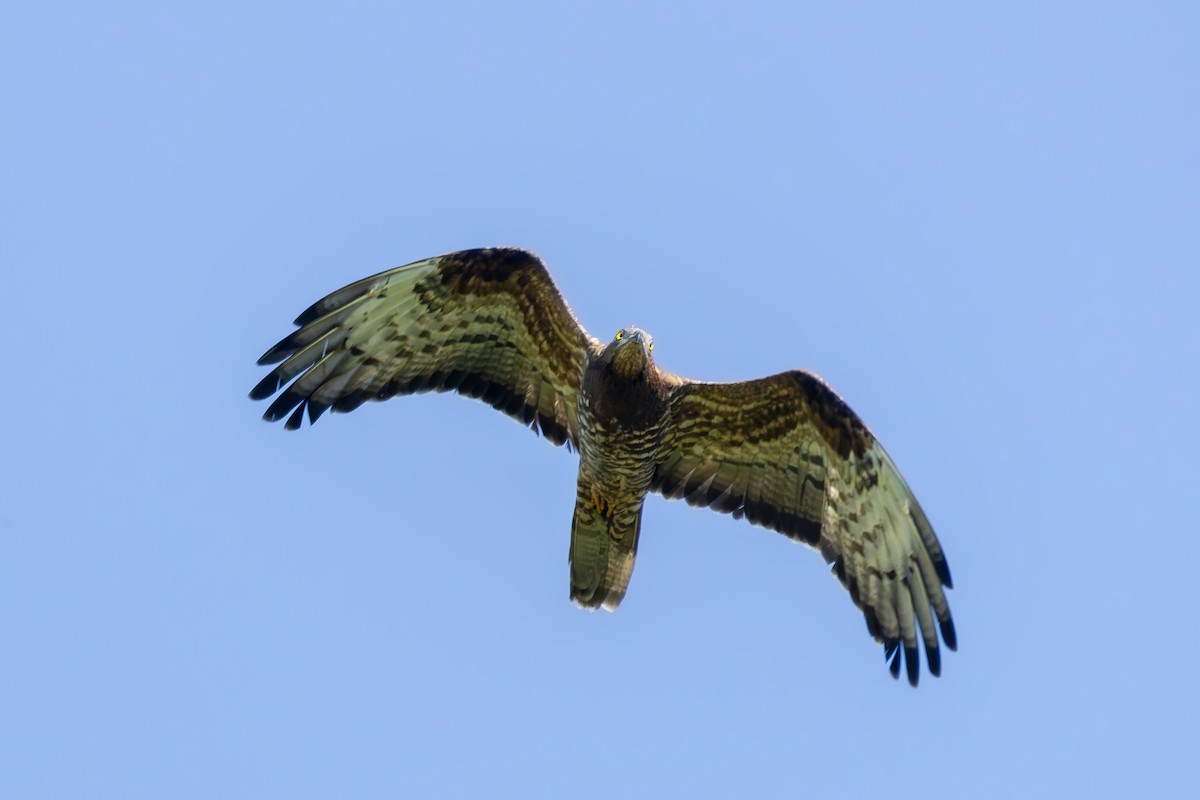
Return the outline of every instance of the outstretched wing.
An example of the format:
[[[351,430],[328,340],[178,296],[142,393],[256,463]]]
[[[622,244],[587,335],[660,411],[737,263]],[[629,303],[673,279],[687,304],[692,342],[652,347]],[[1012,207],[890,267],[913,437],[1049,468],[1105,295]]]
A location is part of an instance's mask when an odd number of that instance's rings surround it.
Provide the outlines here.
[[[936,616],[947,648],[956,650],[956,636],[943,586],[951,588],[951,576],[939,543],[923,511],[888,455],[853,411],[818,376],[794,370],[759,380],[721,385],[684,381],[671,389],[670,417],[651,489],[671,498],[684,498],[690,505],[708,506],[780,532],[819,549],[865,615],[870,634],[884,643],[893,676],[899,677],[899,646],[903,643],[908,679],[915,687],[918,679],[917,628],[924,641],[930,673],[941,672]]]
[[[270,405],[263,417],[272,422],[287,417],[286,429],[300,428],[306,407],[312,423],[326,410],[349,412],[366,401],[425,391],[454,391],[483,400],[541,432],[555,444],[578,442],[576,399],[589,352],[599,345],[579,324],[557,290],[542,262],[530,252],[514,249],[482,249],[457,252],[409,264],[350,284],[312,305],[294,321],[300,327],[265,353],[258,364],[279,364],[250,392],[251,399],[266,399],[295,379]]]

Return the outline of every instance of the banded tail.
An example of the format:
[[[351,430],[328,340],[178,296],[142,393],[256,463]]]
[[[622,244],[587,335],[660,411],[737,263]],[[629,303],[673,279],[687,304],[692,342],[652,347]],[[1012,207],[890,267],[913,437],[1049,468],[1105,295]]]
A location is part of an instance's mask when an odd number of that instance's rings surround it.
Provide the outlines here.
[[[570,551],[571,583],[570,598],[581,606],[591,608],[602,607],[607,610],[615,610],[623,598],[629,583],[635,560],[642,513],[641,503],[633,514],[604,513],[588,498],[580,496],[577,500],[573,521]]]

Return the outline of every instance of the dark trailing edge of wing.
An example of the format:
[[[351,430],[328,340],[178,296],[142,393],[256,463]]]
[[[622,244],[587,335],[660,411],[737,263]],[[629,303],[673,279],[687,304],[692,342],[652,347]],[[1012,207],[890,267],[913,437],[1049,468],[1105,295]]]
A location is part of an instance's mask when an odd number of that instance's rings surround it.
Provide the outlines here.
[[[818,545],[820,534],[820,525],[816,522],[797,515],[783,512],[770,503],[737,496],[714,480],[715,474],[709,470],[696,469],[683,480],[674,481],[665,475],[670,470],[658,469],[655,474],[649,491],[661,493],[667,499],[682,499],[693,507],[707,507],[723,513],[730,513],[736,519],[744,518],[751,523],[782,533],[789,537],[813,546]]]

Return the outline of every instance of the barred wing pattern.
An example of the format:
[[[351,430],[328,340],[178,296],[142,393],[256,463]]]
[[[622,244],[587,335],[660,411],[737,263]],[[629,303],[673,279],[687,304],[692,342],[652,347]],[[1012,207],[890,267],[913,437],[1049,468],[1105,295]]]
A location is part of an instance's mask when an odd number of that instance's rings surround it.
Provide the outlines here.
[[[919,671],[918,626],[931,674],[940,674],[938,626],[948,649],[956,650],[956,636],[943,586],[951,588],[951,576],[938,541],[926,517],[888,455],[853,411],[816,375],[794,370],[758,380],[723,384],[682,381],[671,389],[670,413],[651,490],[734,515],[818,548],[864,613],[869,632],[884,645],[893,676],[898,677],[902,644],[909,683],[917,685]]]
[[[312,423],[326,410],[349,412],[366,401],[425,391],[454,391],[483,400],[541,433],[554,444],[579,442],[576,403],[583,370],[590,353],[600,346],[577,322],[538,257],[520,249],[490,248],[464,251],[415,262],[350,284],[312,305],[294,321],[300,328],[267,351],[257,363],[279,365],[249,393],[252,399],[266,399],[294,380],[270,405],[263,417],[271,422],[287,418],[286,429],[299,429],[306,409]]]

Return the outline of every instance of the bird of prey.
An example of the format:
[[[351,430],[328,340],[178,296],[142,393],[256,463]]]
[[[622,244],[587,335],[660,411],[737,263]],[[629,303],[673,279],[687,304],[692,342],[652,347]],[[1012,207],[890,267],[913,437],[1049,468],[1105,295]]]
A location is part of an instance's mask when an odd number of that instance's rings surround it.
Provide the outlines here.
[[[948,649],[956,650],[956,635],[943,587],[952,587],[950,571],[932,527],[894,463],[857,415],[817,375],[797,370],[745,382],[705,383],[671,375],[655,365],[651,335],[629,326],[604,343],[588,334],[565,303],[541,260],[521,249],[490,248],[462,251],[418,261],[355,282],[314,303],[294,321],[299,327],[260,357],[259,365],[278,364],[249,394],[254,400],[276,396],[263,417],[299,429],[306,411],[311,424],[327,410],[349,412],[366,401],[426,391],[452,391],[483,400],[580,456],[570,547],[570,597],[582,606],[615,609],[623,598],[633,570],[644,500],[651,491],[730,514],[817,548],[863,612],[869,633],[883,644],[892,675],[899,678],[901,653],[913,687],[919,676],[918,638],[923,640],[929,672],[940,675],[939,631]]]

